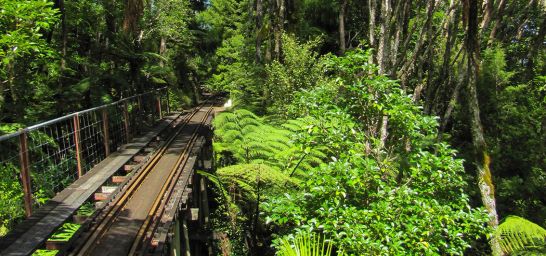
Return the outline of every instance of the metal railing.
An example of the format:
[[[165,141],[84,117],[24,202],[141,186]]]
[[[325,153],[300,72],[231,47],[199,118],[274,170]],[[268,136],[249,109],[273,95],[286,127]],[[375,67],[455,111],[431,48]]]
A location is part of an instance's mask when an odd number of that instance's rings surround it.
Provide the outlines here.
[[[33,209],[41,206],[96,165],[140,133],[151,127],[169,111],[168,92],[166,88],[156,90],[126,98],[116,102],[74,113],[25,128],[13,133],[0,136],[0,236],[4,235],[10,229],[19,221],[32,215]]]

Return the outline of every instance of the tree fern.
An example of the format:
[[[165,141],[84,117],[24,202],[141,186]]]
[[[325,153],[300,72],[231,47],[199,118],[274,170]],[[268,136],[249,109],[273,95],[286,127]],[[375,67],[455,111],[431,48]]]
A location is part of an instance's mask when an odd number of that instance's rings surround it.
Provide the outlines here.
[[[327,148],[311,145],[313,141],[309,142],[308,133],[309,127],[312,127],[313,120],[309,118],[303,118],[295,120],[290,120],[276,127],[265,123],[264,119],[259,117],[247,110],[241,109],[228,113],[223,113],[216,118],[214,122],[215,132],[216,137],[215,144],[215,152],[217,152],[220,166],[239,163],[254,164],[264,164],[275,168],[287,174],[305,172],[319,165],[327,156],[326,154]]]
[[[220,181],[224,184],[235,184],[242,193],[249,196],[248,200],[255,198],[255,189],[260,181],[263,190],[272,190],[283,191],[286,183],[292,186],[297,186],[299,180],[289,177],[287,175],[269,166],[262,164],[240,164],[226,167],[219,169],[216,174]]]
[[[502,250],[507,253],[511,253],[515,251],[538,247],[539,246],[544,246],[544,241],[546,238],[546,229],[524,218],[516,216],[509,216],[504,221],[495,231],[494,235],[500,238]]]
[[[218,188],[225,203],[227,210],[226,214],[230,219],[232,226],[235,226],[238,217],[244,207],[246,207],[257,200],[258,186],[260,193],[270,195],[276,193],[282,193],[286,185],[294,187],[300,182],[296,179],[292,178],[273,168],[262,164],[242,164],[238,165],[234,165],[218,169],[215,175],[208,172],[198,171],[199,174],[205,177],[210,181]]]

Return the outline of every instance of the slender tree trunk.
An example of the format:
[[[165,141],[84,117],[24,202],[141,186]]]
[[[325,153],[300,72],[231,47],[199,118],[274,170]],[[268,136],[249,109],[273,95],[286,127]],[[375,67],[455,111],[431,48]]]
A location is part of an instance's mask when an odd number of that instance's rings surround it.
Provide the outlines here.
[[[166,38],[165,37],[161,37],[160,41],[159,54],[162,56],[164,56],[165,52],[166,52],[167,48]],[[162,59],[160,62],[160,66],[163,67],[164,67],[164,62]]]
[[[276,17],[274,18],[276,21],[274,27],[275,25],[274,34],[274,58],[278,60],[280,60],[281,50],[282,38],[282,34],[284,29],[285,3],[286,0],[276,0],[277,7],[276,10],[277,10]]]
[[[371,48],[375,48],[376,45],[375,40],[376,12],[376,0],[370,0],[368,1],[369,21],[369,33],[368,37],[369,43]]]
[[[478,176],[478,183],[483,203],[488,213],[489,217],[488,225],[493,229],[498,228],[498,215],[496,210],[496,206],[492,176],[490,168],[490,157],[484,135],[480,114],[477,91],[477,81],[479,70],[479,42],[478,37],[479,33],[478,28],[478,4],[477,0],[463,0],[467,32],[465,46],[467,52],[466,75],[466,80],[468,96],[468,109],[470,116],[470,126],[472,137],[472,141],[476,154],[475,164],[477,168]],[[493,256],[503,255],[498,238],[493,236],[490,241]]]
[[[59,0],[59,8],[61,15],[61,34],[62,40],[61,61],[61,70],[63,70],[66,68],[66,64],[67,44],[67,39],[66,18],[66,13],[65,9],[64,0]]]
[[[339,19],[339,38],[340,54],[344,54],[346,50],[346,44],[345,25],[345,17],[347,4],[348,0],[341,0],[340,4]]]
[[[428,1],[427,8],[427,18],[424,25],[421,29],[418,41],[415,45],[411,58],[407,58],[407,59],[397,73],[397,75],[401,81],[402,87],[404,88],[410,75],[412,74],[415,67],[418,66],[417,62],[422,54],[423,48],[425,44],[427,36],[427,32],[432,29],[432,21],[435,8],[436,8],[435,1]]]
[[[484,7],[484,12],[482,22],[480,26],[481,30],[484,31],[486,30],[489,25],[490,22],[493,14],[494,6],[494,0],[485,0]]]
[[[377,60],[380,74],[386,74],[388,70],[389,63],[390,45],[390,21],[392,10],[391,4],[390,0],[383,0],[381,6],[381,15],[380,34]]]
[[[411,3],[411,1],[403,1],[397,3],[397,5],[394,17],[396,17],[394,22],[395,24],[395,30],[394,40],[392,44],[392,51],[390,63],[392,64],[391,73],[388,75],[395,76],[395,71],[399,62],[398,53],[400,45],[400,41],[405,38],[408,28],[409,14]]]
[[[255,48],[256,46],[255,53],[255,59],[257,63],[261,63],[262,61],[261,45],[262,43],[262,33],[263,11],[263,7],[262,0],[256,0],[256,43]]]
[[[491,45],[496,38],[496,35],[502,21],[504,13],[505,6],[506,4],[506,0],[500,0],[497,7],[495,15],[495,22],[491,30],[489,37],[488,45]]]
[[[456,107],[460,92],[464,79],[465,81],[464,74],[464,61],[461,61],[459,67],[459,75],[458,79],[455,83],[455,87],[452,91],[448,104],[441,120],[441,124],[439,130],[439,136],[443,136],[442,135],[445,131],[450,119],[454,109]],[[450,75],[448,84],[452,83],[452,79]],[[464,56],[463,59],[465,58]]]
[[[383,116],[381,119],[380,138],[380,145],[379,149],[383,149],[385,147],[388,135],[388,116]]]
[[[436,81],[437,86],[431,88],[429,95],[427,96],[426,113],[431,114],[431,113],[440,114],[441,110],[440,112],[437,102],[438,103],[442,89],[448,88],[452,81],[450,73],[451,73],[452,68],[450,64],[451,62],[452,51],[454,46],[457,39],[456,35],[458,31],[458,12],[456,11],[456,7],[459,3],[459,1],[451,0],[449,9],[450,8],[448,16],[446,25],[445,34],[446,42],[442,60],[442,65],[439,72],[439,75]]]

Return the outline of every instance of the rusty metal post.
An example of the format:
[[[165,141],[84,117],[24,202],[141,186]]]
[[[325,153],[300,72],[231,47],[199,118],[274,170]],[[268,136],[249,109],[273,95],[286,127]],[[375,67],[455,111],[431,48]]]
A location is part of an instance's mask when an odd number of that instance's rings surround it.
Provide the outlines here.
[[[107,109],[103,107],[102,112],[103,129],[103,133],[105,152],[105,156],[107,157],[110,153],[109,133],[109,123]]]
[[[77,113],[73,118],[74,139],[76,155],[77,166],[78,178],[80,178],[83,174],[81,162],[81,154],[80,135],[80,131],[79,116]]]
[[[27,132],[23,131],[20,135],[19,139],[20,139],[19,145],[20,147],[20,160],[21,168],[20,175],[23,187],[24,199],[25,212],[27,217],[31,216],[32,212],[32,196],[29,163],[28,141]]]
[[[162,118],[162,112],[161,101],[161,97],[159,96],[158,95],[156,99],[157,103],[157,108],[159,120],[163,119]]]
[[[131,134],[129,128],[129,124],[130,122],[128,112],[128,105],[127,101],[124,101],[123,108],[124,127],[125,128],[127,143],[129,142],[131,138]]]

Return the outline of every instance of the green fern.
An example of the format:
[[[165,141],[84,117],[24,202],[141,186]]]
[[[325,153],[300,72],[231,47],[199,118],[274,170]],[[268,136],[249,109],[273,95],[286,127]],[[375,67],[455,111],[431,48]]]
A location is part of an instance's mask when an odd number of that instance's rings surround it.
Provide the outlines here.
[[[224,201],[227,210],[225,213],[230,219],[232,226],[236,225],[237,219],[241,212],[241,208],[250,202],[256,201],[258,184],[263,194],[279,193],[283,191],[286,185],[295,186],[300,182],[297,179],[291,178],[275,169],[266,165],[260,164],[240,164],[218,169],[215,175],[208,172],[198,171],[199,174],[205,177],[215,185],[219,190]]]
[[[38,249],[40,250],[36,250],[32,255],[33,256],[54,256],[58,254],[59,252],[59,250],[48,250]]]
[[[214,148],[221,166],[240,163],[253,164],[264,164],[275,168],[286,174],[305,172],[312,168],[317,166],[322,163],[327,156],[325,147],[311,146],[306,146],[298,141],[298,136],[306,136],[313,120],[309,118],[305,118],[294,120],[290,120],[279,126],[279,128],[266,124],[263,118],[259,117],[247,110],[240,109],[229,113],[223,113],[216,118],[214,123],[216,138]]]
[[[68,241],[81,226],[80,224],[70,223],[65,223],[48,239],[51,241]]]
[[[544,239],[546,239],[546,229],[524,218],[516,216],[508,216],[504,221],[495,231],[494,235],[500,238],[502,250],[507,253],[511,253],[515,251],[522,250],[544,246]]]
[[[297,186],[299,182],[297,179],[291,178],[287,175],[269,166],[262,164],[241,164],[239,165],[234,165],[222,168],[217,171],[217,176],[221,181],[221,182],[227,186],[229,184],[238,186],[235,188],[240,191],[245,196],[247,200],[254,200],[256,197],[255,191],[259,181],[262,190],[275,190],[280,191],[284,190],[285,184],[292,186]]]
[[[318,235],[310,232],[303,232],[296,235],[296,237],[292,239],[288,238],[281,239],[280,245],[276,254],[276,255],[281,256],[328,256],[332,255],[332,243],[329,243]],[[345,255],[339,252],[335,255]]]

